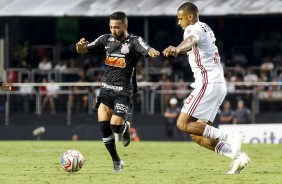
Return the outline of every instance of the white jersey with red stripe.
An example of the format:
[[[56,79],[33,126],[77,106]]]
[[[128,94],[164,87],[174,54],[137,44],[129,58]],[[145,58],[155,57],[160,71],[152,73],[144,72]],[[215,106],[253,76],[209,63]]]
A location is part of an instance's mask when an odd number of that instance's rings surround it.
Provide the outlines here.
[[[222,66],[220,62],[220,58],[217,46],[215,44],[216,39],[214,34],[210,27],[206,24],[202,22],[197,22],[193,25],[190,25],[185,28],[184,35],[184,39],[191,35],[195,36],[197,40],[197,44],[193,46],[191,50],[187,52],[188,57],[191,68],[194,75],[195,81],[191,86],[195,88],[195,87],[203,84],[216,83],[225,83],[225,80]]]

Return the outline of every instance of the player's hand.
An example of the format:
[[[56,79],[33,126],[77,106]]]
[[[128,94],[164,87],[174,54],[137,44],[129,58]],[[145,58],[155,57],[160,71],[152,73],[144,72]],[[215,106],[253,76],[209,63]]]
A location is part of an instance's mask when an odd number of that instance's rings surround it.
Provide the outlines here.
[[[160,54],[161,53],[153,48],[150,48],[149,52],[148,53],[149,56],[155,58],[159,56]]]
[[[86,38],[82,38],[79,40],[80,41],[76,43],[76,49],[79,54],[83,54],[88,52],[87,45],[89,42],[84,39]]]
[[[11,85],[3,82],[2,85],[2,87],[4,90],[11,91],[12,88]]]
[[[164,48],[163,54],[165,57],[172,56],[177,57],[180,52],[180,50],[173,46],[171,46],[167,47],[165,50]]]

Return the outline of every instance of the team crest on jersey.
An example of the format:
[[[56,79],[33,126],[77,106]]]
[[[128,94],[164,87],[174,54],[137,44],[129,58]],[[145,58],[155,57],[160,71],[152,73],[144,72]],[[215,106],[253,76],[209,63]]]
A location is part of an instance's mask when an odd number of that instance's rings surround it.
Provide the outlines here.
[[[125,54],[129,53],[129,46],[131,46],[127,43],[123,43],[125,44],[122,44],[121,53]]]
[[[114,37],[113,39],[112,37],[107,40],[109,41],[114,41]]]

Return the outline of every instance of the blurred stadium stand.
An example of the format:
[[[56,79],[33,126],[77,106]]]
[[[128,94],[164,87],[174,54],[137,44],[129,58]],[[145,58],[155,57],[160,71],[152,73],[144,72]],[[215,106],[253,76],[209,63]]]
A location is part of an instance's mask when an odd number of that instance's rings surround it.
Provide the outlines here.
[[[85,0],[39,0],[35,1],[31,0],[2,0],[0,4],[0,16],[107,16],[113,12],[121,9],[131,16],[168,16],[175,15],[177,6],[178,8],[185,0],[172,1],[170,0],[144,0],[140,1],[136,0],[91,0],[93,1]],[[249,1],[243,0],[206,0],[204,1],[195,1],[202,15],[214,16],[221,15],[246,14],[246,15],[255,14],[263,14],[280,13],[282,12],[281,7],[282,2],[278,0],[272,0],[267,2],[264,0]]]
[[[96,118],[93,108],[99,88],[99,83],[104,67],[104,51],[99,49],[94,53],[88,55],[80,56],[75,52],[75,44],[79,38],[84,37],[91,41],[102,34],[108,33],[108,16],[113,12],[119,10],[125,11],[129,17],[129,31],[142,37],[158,50],[162,51],[167,45],[179,43],[182,38],[182,31],[178,27],[175,15],[178,6],[186,1],[156,0],[44,0],[0,0],[0,76],[3,80],[13,83],[13,92],[0,91],[0,139],[32,139],[31,131],[37,126],[43,125],[48,126],[54,134],[47,134],[45,139],[68,139],[73,131],[80,127],[81,134],[86,135],[83,139],[96,139],[98,134],[96,123],[87,125],[91,122],[96,122]],[[282,0],[266,0],[249,1],[243,0],[207,0],[205,1],[195,1],[200,10],[200,20],[209,24],[216,34],[218,47],[221,55],[221,61],[224,66],[229,91],[227,97],[235,109],[237,100],[243,99],[247,107],[251,109],[253,118],[252,123],[281,123],[282,103],[282,26],[281,22],[282,14]],[[162,57],[152,60],[139,61],[138,71],[139,91],[134,100],[135,105],[133,121],[140,130],[146,133],[140,137],[146,139],[164,140],[164,125],[162,114],[167,104],[167,99],[172,96],[178,97],[179,102],[183,101],[182,93],[186,94],[192,89],[188,86],[193,78],[185,57],[166,60]],[[46,92],[40,90],[41,86],[46,86],[48,83],[40,83],[44,77],[50,82],[53,78],[59,87],[58,96],[55,100],[56,108],[56,115],[49,113],[49,106],[42,111],[42,100]],[[38,69],[38,63],[46,56],[52,64],[52,69],[43,71]],[[27,101],[24,94],[19,91],[21,86],[32,86],[34,90]],[[250,66],[259,80],[250,82],[244,80]],[[262,69],[262,64],[269,60],[273,67],[269,70]],[[55,66],[61,62],[67,69],[55,70]],[[24,112],[24,105],[28,102],[29,113]],[[87,126],[93,127],[93,133],[87,133]],[[87,109],[83,108],[83,98],[87,100]],[[158,134],[150,132],[154,129],[163,130]],[[60,131],[66,127],[66,133],[60,137]],[[30,78],[30,83],[23,83],[26,78]],[[22,64],[23,59],[27,61],[27,65]]]

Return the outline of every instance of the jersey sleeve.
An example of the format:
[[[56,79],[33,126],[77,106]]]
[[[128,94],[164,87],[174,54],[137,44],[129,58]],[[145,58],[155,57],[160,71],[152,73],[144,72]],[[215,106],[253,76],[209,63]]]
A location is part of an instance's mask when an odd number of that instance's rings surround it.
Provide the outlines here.
[[[137,53],[141,54],[139,55],[147,56],[148,53],[151,47],[140,37],[136,37],[135,39],[134,37],[133,45]]]
[[[197,41],[198,42],[201,36],[201,28],[199,26],[193,25],[189,25],[191,26],[186,27],[184,33],[184,39],[185,39],[190,36],[192,35],[196,37]]]
[[[88,45],[87,43],[87,49],[90,51],[94,49],[96,47],[101,46],[105,46],[107,42],[108,36],[107,34],[103,35],[102,35],[96,39],[92,42],[91,41]]]

